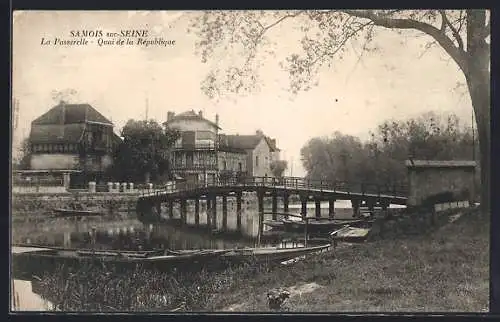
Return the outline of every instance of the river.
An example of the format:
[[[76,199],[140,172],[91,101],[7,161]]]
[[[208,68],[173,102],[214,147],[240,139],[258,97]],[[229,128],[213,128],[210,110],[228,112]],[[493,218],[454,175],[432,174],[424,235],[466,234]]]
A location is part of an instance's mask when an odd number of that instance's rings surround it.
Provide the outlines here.
[[[230,239],[212,235],[209,231],[182,228],[163,224],[144,224],[135,219],[132,214],[129,219],[108,221],[100,219],[91,219],[87,218],[82,221],[76,221],[72,219],[50,219],[34,224],[15,224],[12,228],[12,237],[13,243],[18,243],[73,248],[92,248],[91,230],[95,227],[96,235],[94,247],[98,249],[146,250],[162,248],[167,248],[175,250],[186,249],[224,249],[245,246],[254,247],[257,241],[250,239]],[[51,304],[32,291],[31,282],[22,280],[12,279],[12,310],[33,311],[43,311],[51,309]],[[349,201],[337,201],[335,205],[337,218],[352,218],[352,209]],[[299,213],[301,204],[290,204],[289,208],[291,213]],[[328,214],[328,202],[321,204],[323,217]],[[309,208],[313,208],[315,204],[309,204]],[[258,221],[254,221],[254,225],[258,225]],[[307,212],[314,213],[312,209]],[[270,244],[267,246],[278,246]]]

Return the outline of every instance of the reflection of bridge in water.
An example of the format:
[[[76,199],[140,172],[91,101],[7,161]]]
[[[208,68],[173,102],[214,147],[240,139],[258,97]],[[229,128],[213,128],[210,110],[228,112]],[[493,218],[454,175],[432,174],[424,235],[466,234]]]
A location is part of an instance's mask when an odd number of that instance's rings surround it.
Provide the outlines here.
[[[288,177],[280,178],[258,177],[248,177],[250,178],[226,180],[212,183],[185,182],[168,185],[161,189],[152,190],[144,193],[139,197],[137,204],[137,211],[139,218],[154,218],[160,215],[163,203],[167,204],[167,213],[169,218],[173,219],[173,209],[175,201],[180,203],[180,221],[183,225],[187,224],[187,201],[191,199],[194,203],[195,226],[200,226],[200,200],[204,200],[206,204],[207,214],[206,228],[227,231],[227,197],[236,197],[236,230],[241,233],[241,221],[242,199],[244,191],[256,193],[257,198],[259,221],[259,233],[263,230],[264,207],[264,197],[272,197],[272,219],[276,221],[279,214],[283,215],[286,219],[289,209],[289,201],[291,196],[298,196],[301,203],[301,218],[307,218],[307,204],[310,200],[315,202],[315,217],[321,219],[321,201],[328,201],[329,205],[328,216],[332,220],[335,216],[334,202],[338,200],[350,200],[353,208],[353,215],[358,215],[361,205],[366,205],[371,212],[377,205],[385,211],[391,204],[405,205],[407,200],[407,187],[399,184],[384,185],[335,181],[310,180],[302,178]],[[222,198],[222,227],[217,226],[217,197]],[[278,213],[278,198],[283,198],[283,210]]]

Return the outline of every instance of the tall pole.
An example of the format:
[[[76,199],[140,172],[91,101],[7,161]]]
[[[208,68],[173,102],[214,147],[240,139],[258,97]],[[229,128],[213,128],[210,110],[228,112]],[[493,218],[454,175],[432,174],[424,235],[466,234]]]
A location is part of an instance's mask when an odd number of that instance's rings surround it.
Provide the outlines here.
[[[472,135],[472,160],[475,161],[475,141],[474,124],[474,110],[472,110],[471,117]]]
[[[474,124],[474,109],[472,109],[471,116],[472,137],[472,160],[475,161],[475,143]],[[475,201],[476,187],[476,167],[474,167],[473,174],[473,187],[472,185],[473,191],[472,199],[473,203]]]

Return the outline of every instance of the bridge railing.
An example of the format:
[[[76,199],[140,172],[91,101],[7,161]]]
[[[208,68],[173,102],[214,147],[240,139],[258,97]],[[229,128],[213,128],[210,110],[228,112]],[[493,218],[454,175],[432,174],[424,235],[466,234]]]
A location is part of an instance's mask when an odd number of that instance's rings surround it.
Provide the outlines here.
[[[304,189],[326,191],[380,195],[394,196],[399,197],[406,197],[408,193],[408,188],[406,184],[397,183],[389,184],[381,184],[362,182],[331,181],[323,180],[313,180],[295,177],[284,177],[280,178],[268,177],[246,177],[244,178],[227,178],[223,180],[217,180],[213,182],[183,182],[171,183],[160,188],[143,192],[143,196],[150,195],[148,196],[175,192],[190,191],[202,188],[217,187],[274,187],[278,188],[299,190]]]

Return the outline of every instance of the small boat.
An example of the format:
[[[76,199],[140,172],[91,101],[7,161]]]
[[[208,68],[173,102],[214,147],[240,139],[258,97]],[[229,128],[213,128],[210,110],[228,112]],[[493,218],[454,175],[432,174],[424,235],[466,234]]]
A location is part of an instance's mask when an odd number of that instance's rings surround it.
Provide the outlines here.
[[[331,233],[330,236],[333,240],[341,241],[354,242],[360,242],[365,241],[371,229],[367,228],[363,228],[353,227],[347,225],[346,226]]]
[[[310,233],[329,233],[334,230],[339,228],[347,224],[351,226],[356,225],[360,225],[364,223],[364,220],[353,220],[349,221],[343,220],[341,221],[337,220],[325,220],[307,220],[307,232]],[[306,222],[304,221],[283,220],[284,227],[285,231],[294,232],[305,232],[306,226]]]
[[[67,209],[59,208],[54,208],[53,210],[55,218],[56,217],[71,217],[92,216],[101,216],[105,214],[99,211],[87,210]]]
[[[229,263],[236,264],[247,262],[258,263],[279,263],[298,257],[305,255],[328,250],[332,245],[329,243],[323,245],[311,247],[278,248],[278,247],[249,248],[233,249],[226,253],[221,255],[221,259]]]
[[[43,270],[47,268],[52,268],[59,264],[64,264],[69,266],[78,267],[86,263],[98,263],[108,265],[115,265],[121,268],[133,268],[139,265],[146,268],[154,268],[169,269],[175,267],[190,265],[197,263],[203,263],[217,258],[221,255],[231,250],[190,250],[178,252],[166,250],[142,251],[98,250],[86,249],[62,249],[35,247],[13,247],[12,252],[13,265],[16,269],[25,272],[34,270]]]
[[[268,226],[272,228],[271,229],[276,231],[278,230],[282,230],[284,229],[284,225],[283,221],[279,220],[265,220],[263,223],[263,224]]]

